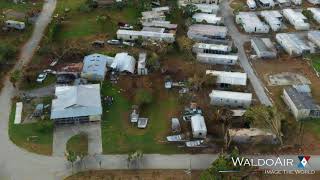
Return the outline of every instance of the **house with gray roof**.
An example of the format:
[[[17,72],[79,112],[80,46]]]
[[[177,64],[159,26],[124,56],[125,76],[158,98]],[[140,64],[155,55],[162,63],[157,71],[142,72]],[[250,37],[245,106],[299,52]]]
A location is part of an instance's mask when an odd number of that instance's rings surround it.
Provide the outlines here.
[[[52,100],[52,104],[51,113],[50,119],[54,121],[54,123],[59,124],[81,123],[85,122],[100,121],[102,114],[102,109],[100,91],[100,84],[91,84],[89,85],[67,86],[57,86],[55,90],[55,94],[56,98]]]
[[[295,86],[293,87],[288,87],[283,89],[283,93],[282,97],[284,101],[296,119],[296,120],[300,120],[308,118],[320,118],[320,106],[316,103],[312,97],[309,89],[305,87],[299,86]]]
[[[85,56],[83,63],[83,68],[81,73],[81,77],[87,79],[91,81],[103,81],[105,77],[107,69],[106,65],[110,66],[112,63],[114,59],[113,57],[109,57],[101,54],[90,54],[92,55]]]

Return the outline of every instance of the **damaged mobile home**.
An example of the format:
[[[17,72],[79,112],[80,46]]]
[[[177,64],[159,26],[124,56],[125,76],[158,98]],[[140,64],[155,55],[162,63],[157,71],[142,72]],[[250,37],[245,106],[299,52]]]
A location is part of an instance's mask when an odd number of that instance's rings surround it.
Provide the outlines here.
[[[206,75],[210,75],[215,76],[217,77],[216,82],[218,84],[226,84],[233,85],[246,86],[247,84],[247,75],[246,73],[236,72],[217,71],[212,70],[207,70],[206,73]]]
[[[275,48],[273,44],[269,38],[261,38],[255,37],[251,39],[251,46],[259,58],[266,58],[264,59],[271,58],[276,58],[277,54],[276,48]]]
[[[226,39],[227,35],[227,28],[223,26],[206,25],[202,24],[194,24],[189,27],[187,34],[190,39],[197,41],[208,41],[216,39]]]

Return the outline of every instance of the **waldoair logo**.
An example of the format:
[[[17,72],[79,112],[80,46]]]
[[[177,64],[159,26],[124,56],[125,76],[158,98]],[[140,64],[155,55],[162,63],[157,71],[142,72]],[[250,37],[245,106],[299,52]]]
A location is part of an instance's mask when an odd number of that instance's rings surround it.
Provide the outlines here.
[[[298,156],[298,158],[300,161],[300,163],[298,163],[298,168],[305,168],[306,164],[307,165],[310,158],[310,156]]]

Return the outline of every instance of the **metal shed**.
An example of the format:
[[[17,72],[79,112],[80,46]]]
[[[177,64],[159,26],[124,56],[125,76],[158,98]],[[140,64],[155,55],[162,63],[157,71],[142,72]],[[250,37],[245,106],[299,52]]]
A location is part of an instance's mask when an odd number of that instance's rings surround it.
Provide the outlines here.
[[[204,118],[202,115],[198,114],[196,115],[195,115],[191,117],[191,121],[192,133],[194,138],[205,138],[207,134],[207,130]]]

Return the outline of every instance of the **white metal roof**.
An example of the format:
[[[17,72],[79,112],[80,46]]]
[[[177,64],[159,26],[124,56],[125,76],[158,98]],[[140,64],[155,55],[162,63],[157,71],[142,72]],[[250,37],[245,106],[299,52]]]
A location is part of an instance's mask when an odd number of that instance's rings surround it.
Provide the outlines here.
[[[202,115],[198,114],[191,117],[191,122],[192,130],[196,132],[197,131],[204,131],[206,132],[207,130],[204,118]]]
[[[14,124],[20,124],[22,119],[22,115],[23,103],[21,102],[17,102],[16,104],[15,115]]]
[[[232,72],[218,71],[208,70],[207,69],[206,74],[209,75],[217,76],[217,83],[229,84],[234,85],[246,85],[247,83],[247,75],[246,73],[236,72]]]
[[[156,21],[147,22],[143,22],[142,25],[146,27],[161,27],[169,29],[175,29],[177,28],[177,24],[171,24],[171,22],[169,21],[158,21],[154,20]]]
[[[162,6],[164,7],[160,7],[152,8],[152,11],[159,12],[166,12],[170,11],[170,10],[169,6]]]
[[[195,43],[193,46],[193,48],[206,49],[211,50],[215,50],[220,51],[227,52],[231,49],[230,48],[228,45],[218,44],[213,44],[199,43]]]
[[[120,29],[117,31],[117,35],[127,35],[147,37],[151,37],[168,38],[174,38],[174,34],[172,33],[162,33],[147,31],[140,31],[126,30]]]
[[[104,76],[106,71],[106,64],[111,65],[111,62],[112,64],[114,58],[113,57],[109,57],[101,54],[94,54],[86,56],[85,57],[83,62],[84,62],[82,73],[90,73],[102,75]]]
[[[201,53],[197,53],[197,58],[198,56],[201,57],[215,58],[220,59],[225,59],[237,61],[238,60],[238,56],[236,55],[231,55],[217,54]]]
[[[220,24],[222,21],[222,17],[218,17],[214,14],[200,13],[196,13],[192,16],[193,20],[194,18],[196,22],[200,23],[204,21],[205,21],[210,24]]]
[[[240,14],[236,15],[237,19],[241,19],[241,23],[246,32],[249,32],[254,29],[269,29],[269,26],[268,26],[263,22],[260,20],[256,13],[252,12],[240,12],[238,13]]]
[[[224,35],[224,37],[227,33],[227,28],[224,26],[204,25],[206,24],[194,24],[189,27],[189,29],[188,33],[192,33],[211,36],[220,35]]]
[[[127,53],[123,52],[124,53],[117,53],[115,57],[114,61],[111,65],[111,67],[120,71],[121,72],[128,71],[126,72],[134,73],[135,68],[135,64],[136,62],[134,58]]]
[[[52,100],[51,119],[64,118],[87,116],[102,115],[102,110],[100,92],[100,84],[92,84],[90,85],[68,86],[56,86],[55,93],[56,99]]]
[[[235,92],[231,91],[224,91],[216,90],[212,90],[212,91],[209,96],[211,97],[218,98],[227,99],[225,98],[237,100],[241,101],[242,100],[246,101],[249,100],[251,101],[252,97],[252,93]]]
[[[199,10],[204,13],[211,13],[216,14],[218,12],[219,8],[219,6],[215,4],[194,4],[197,8]]]

